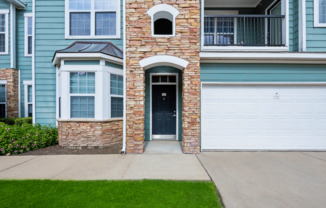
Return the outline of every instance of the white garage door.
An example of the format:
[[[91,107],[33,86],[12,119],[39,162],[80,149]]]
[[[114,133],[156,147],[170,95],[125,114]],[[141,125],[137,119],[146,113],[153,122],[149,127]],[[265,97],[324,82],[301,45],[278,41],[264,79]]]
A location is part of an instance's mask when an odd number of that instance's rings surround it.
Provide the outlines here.
[[[202,135],[201,139],[202,149],[210,150],[214,149],[219,150],[326,150],[326,86],[298,85],[204,85],[202,89],[202,105],[201,109],[202,113],[201,126]]]

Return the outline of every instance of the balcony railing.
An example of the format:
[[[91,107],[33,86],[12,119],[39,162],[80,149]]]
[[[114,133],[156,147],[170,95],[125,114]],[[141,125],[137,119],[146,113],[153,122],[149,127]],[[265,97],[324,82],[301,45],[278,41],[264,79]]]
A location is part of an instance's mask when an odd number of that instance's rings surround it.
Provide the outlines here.
[[[204,46],[252,46],[256,47],[263,46],[267,46],[278,47],[285,46],[285,41],[284,28],[283,28],[285,16],[283,15],[220,15],[218,16],[205,16],[204,21]]]

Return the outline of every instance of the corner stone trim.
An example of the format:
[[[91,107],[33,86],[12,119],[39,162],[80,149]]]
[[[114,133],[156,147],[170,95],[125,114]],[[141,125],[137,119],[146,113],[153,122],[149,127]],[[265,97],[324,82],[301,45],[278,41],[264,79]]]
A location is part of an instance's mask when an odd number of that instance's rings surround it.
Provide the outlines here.
[[[58,121],[59,145],[63,147],[73,148],[78,147],[86,147],[90,148],[95,147],[105,147],[109,146],[113,144],[122,143],[123,133],[123,119],[117,120],[116,118],[115,120],[101,121],[95,122],[97,121]]]
[[[14,69],[0,69],[0,80],[6,80],[7,82],[6,87],[7,109],[7,113],[6,111],[7,118],[12,118],[19,117],[18,97],[18,86],[19,82],[18,75],[18,70]]]

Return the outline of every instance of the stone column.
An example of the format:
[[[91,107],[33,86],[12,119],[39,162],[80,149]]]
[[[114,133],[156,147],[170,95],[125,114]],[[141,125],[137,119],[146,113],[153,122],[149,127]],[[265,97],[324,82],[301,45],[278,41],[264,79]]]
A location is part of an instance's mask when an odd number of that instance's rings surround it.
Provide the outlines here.
[[[6,111],[7,118],[14,118],[19,116],[18,97],[18,89],[19,83],[18,74],[18,70],[14,69],[0,69],[0,78],[1,80],[5,80],[7,81],[6,88],[7,108],[7,113]]]

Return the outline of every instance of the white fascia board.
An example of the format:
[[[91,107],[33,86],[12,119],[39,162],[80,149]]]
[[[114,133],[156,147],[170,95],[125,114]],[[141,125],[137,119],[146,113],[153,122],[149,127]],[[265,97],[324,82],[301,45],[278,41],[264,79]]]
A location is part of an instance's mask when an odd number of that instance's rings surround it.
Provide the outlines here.
[[[7,84],[7,80],[0,80],[0,84]]]
[[[103,59],[109,62],[111,62],[119,65],[123,65],[123,61],[122,59],[100,53],[56,53],[56,54],[53,60],[53,65],[59,65],[61,59],[69,59],[73,58],[77,60],[77,59],[84,60],[88,58],[91,59],[97,58],[99,59]]]
[[[201,63],[293,63],[312,64],[310,63],[319,64],[326,64],[326,53],[210,53],[200,52]]]
[[[15,5],[17,9],[25,9],[26,8],[26,4],[22,2],[19,0],[6,0],[6,1]]]

